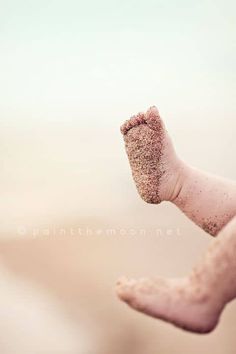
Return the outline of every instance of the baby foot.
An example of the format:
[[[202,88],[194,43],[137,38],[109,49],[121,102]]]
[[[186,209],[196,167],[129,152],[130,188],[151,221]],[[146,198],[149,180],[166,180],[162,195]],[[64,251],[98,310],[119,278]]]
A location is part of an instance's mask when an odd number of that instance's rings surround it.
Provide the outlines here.
[[[168,279],[158,278],[153,280],[149,279],[142,279],[137,281],[122,279],[118,281],[117,288],[118,296],[130,306],[135,309],[148,315],[171,323],[181,328],[192,332],[203,333],[208,333],[214,329],[218,322],[222,307],[218,302],[213,303],[209,291],[205,290],[197,284],[193,284],[188,278],[178,279]]]
[[[143,200],[149,203],[159,203],[164,200],[171,201],[176,198],[181,188],[181,171],[182,167],[180,162],[176,155],[170,138],[166,130],[163,122],[156,107],[152,106],[145,114],[140,113],[124,123],[121,129],[124,138],[126,150],[131,167],[134,180],[139,193]]]

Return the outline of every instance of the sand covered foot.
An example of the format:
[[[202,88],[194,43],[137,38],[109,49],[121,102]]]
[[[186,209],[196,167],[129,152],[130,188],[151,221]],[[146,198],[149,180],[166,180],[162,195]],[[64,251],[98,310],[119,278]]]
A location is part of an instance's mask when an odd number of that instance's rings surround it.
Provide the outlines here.
[[[183,329],[198,333],[207,333],[213,330],[218,322],[219,316],[222,309],[219,305],[219,303],[213,304],[209,291],[205,290],[197,284],[192,284],[188,278],[178,279],[166,279],[160,278],[154,279],[128,280],[122,277],[117,284],[117,291],[119,298],[135,309],[150,316],[169,322]]]
[[[133,117],[122,125],[121,130],[124,137],[125,145],[135,183],[139,193],[143,200],[149,203],[159,203],[163,200],[173,200],[178,194],[181,187],[181,164],[175,153],[171,140],[166,130],[163,122],[156,107],[152,106],[146,113],[140,113]]]

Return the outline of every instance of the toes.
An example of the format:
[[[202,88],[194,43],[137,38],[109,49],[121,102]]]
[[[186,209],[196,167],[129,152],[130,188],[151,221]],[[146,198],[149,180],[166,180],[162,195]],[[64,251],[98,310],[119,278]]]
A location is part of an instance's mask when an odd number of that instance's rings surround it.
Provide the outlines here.
[[[122,134],[124,135],[131,129],[136,126],[140,124],[145,124],[145,117],[144,113],[138,113],[137,115],[133,116],[122,125],[120,129]]]
[[[147,111],[145,115],[145,118],[146,122],[151,129],[155,130],[160,132],[164,127],[163,123],[158,110],[156,106],[151,106]]]
[[[147,114],[142,113],[138,113],[138,114],[133,116],[122,125],[120,129],[122,134],[125,135],[129,130],[138,125],[143,124],[148,124],[148,126],[152,129],[160,132],[160,131],[164,129],[164,125],[161,118],[160,117],[158,109],[154,106],[150,107],[146,113]]]
[[[144,279],[135,280],[131,279],[130,281],[125,278],[121,278],[117,283],[117,293],[120,299],[125,302],[131,307],[139,311],[152,316],[154,315],[153,302],[153,298],[156,298],[159,289],[164,287],[165,289],[165,284],[164,280],[160,279],[154,279],[156,280],[148,279],[144,278]]]
[[[127,119],[123,125],[122,125],[120,129],[122,134],[125,135],[129,129],[131,129],[134,125],[135,120],[136,116],[132,116],[128,121]]]
[[[140,281],[133,280],[133,279],[129,280],[125,279],[122,279],[118,281],[117,286],[117,293],[120,299],[125,302],[130,306],[135,309],[140,311],[144,311],[144,304],[145,302],[143,296],[141,296],[141,291],[140,293],[139,285]]]
[[[136,283],[136,281],[132,279],[131,280],[127,280],[129,279],[123,277],[117,281],[116,287],[116,291],[118,296],[122,301],[129,302],[132,298],[133,296],[134,286]]]

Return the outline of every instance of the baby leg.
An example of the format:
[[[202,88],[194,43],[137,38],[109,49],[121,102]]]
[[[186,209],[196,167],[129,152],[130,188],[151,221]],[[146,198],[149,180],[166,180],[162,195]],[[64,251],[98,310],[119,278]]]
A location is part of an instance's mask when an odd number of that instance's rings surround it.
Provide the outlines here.
[[[188,277],[180,279],[164,279],[162,278],[152,279],[130,280],[122,279],[118,282],[117,291],[119,297],[133,308],[150,316],[164,320],[186,330],[201,333],[206,333],[212,331],[218,323],[220,315],[225,305],[230,301],[236,297],[236,216],[223,229],[219,234],[217,238],[213,240],[206,254],[199,265],[198,264]]]
[[[225,179],[200,171],[185,164],[183,171],[181,188],[177,197],[172,202],[190,218],[194,222],[211,235],[216,236],[221,229],[236,215],[236,185],[235,181]]]
[[[212,235],[216,235],[222,228],[236,213],[236,183],[231,181],[214,176],[197,170],[189,166],[179,159],[175,152],[172,142],[166,130],[163,122],[156,107],[151,107],[145,114],[140,113],[129,120],[120,128],[124,138],[126,150],[130,163],[133,177],[140,195],[146,202],[157,204],[163,201],[170,201],[180,208],[185,214],[203,229]]]

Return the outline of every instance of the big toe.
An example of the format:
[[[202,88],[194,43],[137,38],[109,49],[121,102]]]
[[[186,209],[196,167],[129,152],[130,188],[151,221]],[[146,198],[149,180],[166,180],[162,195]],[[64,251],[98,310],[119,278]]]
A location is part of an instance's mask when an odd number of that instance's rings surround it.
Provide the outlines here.
[[[145,115],[145,120],[149,127],[154,130],[159,131],[164,128],[164,126],[158,110],[156,106],[151,106],[147,111]]]

